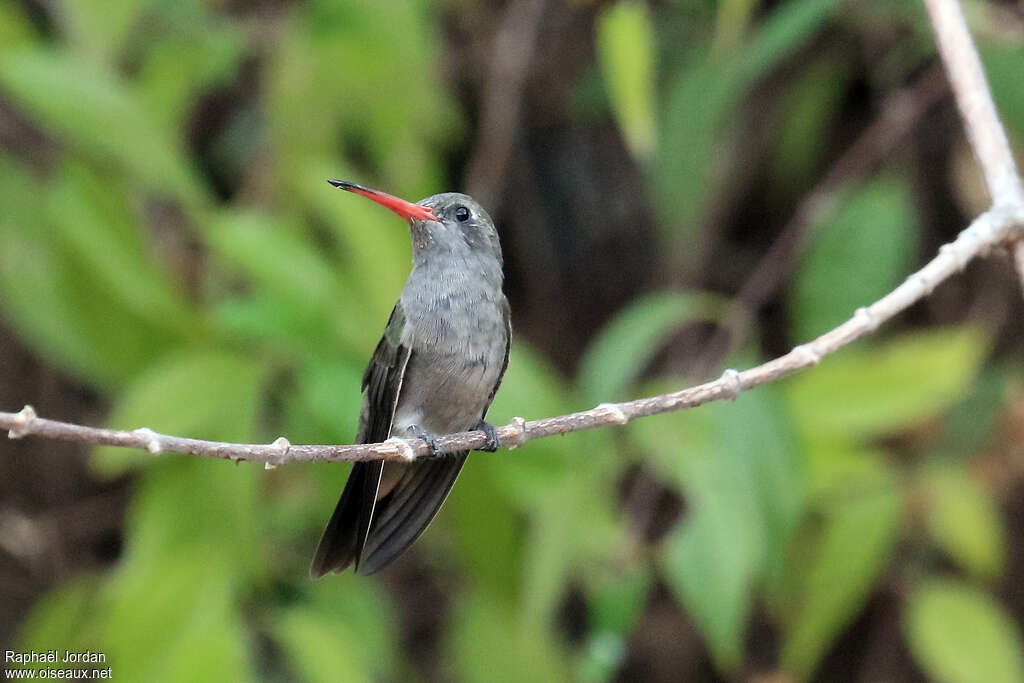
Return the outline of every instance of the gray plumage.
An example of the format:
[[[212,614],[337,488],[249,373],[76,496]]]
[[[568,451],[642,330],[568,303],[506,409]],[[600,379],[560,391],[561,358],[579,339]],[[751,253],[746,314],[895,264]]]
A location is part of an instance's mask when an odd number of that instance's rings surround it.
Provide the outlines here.
[[[364,394],[357,443],[381,442],[392,436],[410,437],[439,435],[479,428],[493,429],[483,421],[507,365],[511,334],[508,303],[502,291],[502,257],[497,233],[488,214],[470,197],[456,193],[436,194],[413,205],[380,192],[334,180],[331,184],[380,202],[410,220],[414,266],[363,377]],[[356,463],[316,552],[310,571],[313,578],[354,565],[359,573],[371,574],[389,563],[417,539],[437,513],[451,489],[469,453],[465,452],[407,463]]]

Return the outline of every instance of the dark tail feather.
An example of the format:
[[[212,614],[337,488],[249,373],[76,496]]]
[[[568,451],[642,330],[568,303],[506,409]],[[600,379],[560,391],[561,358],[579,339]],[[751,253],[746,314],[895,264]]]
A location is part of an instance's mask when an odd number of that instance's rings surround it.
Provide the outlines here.
[[[320,541],[310,568],[310,577],[316,579],[330,572],[341,572],[354,562],[358,566],[372,517],[382,470],[382,462],[355,463],[343,492]]]
[[[460,453],[412,464],[390,493],[379,501],[363,552],[363,557],[357,568],[360,574],[372,574],[388,564],[412,544],[423,532],[436,515],[450,492],[462,468],[468,453]]]

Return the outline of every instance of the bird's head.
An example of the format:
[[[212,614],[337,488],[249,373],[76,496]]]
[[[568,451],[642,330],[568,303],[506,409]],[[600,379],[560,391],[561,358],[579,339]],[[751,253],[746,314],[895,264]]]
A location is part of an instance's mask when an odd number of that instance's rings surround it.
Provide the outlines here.
[[[431,254],[467,259],[491,258],[501,263],[502,259],[499,239],[491,217],[476,201],[467,195],[459,193],[441,193],[413,203],[383,192],[341,180],[328,180],[331,185],[363,196],[390,209],[409,222],[413,248],[418,260]]]

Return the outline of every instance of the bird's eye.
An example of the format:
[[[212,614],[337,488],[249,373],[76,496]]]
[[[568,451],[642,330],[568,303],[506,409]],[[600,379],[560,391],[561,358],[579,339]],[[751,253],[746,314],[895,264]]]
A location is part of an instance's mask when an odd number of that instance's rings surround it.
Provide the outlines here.
[[[468,220],[470,216],[470,210],[464,206],[459,206],[455,208],[454,214],[455,218],[460,222],[464,222]]]

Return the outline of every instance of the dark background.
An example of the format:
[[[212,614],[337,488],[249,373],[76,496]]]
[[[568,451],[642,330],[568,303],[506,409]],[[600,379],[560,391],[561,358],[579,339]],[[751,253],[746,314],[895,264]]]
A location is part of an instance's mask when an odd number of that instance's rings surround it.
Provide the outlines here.
[[[538,418],[687,385],[766,360],[831,328],[902,281],[988,203],[946,84],[922,7],[903,1],[756,0],[428,2],[167,0],[8,0],[0,15],[0,410],[31,404],[45,418],[222,440],[346,444],[354,434],[360,374],[409,268],[408,236],[392,214],[327,186],[329,176],[350,179],[413,199],[449,189],[469,192],[489,208],[501,232],[515,332],[515,352],[491,419]],[[1020,285],[1003,253],[980,261],[875,335],[802,375],[721,404],[472,458],[440,517],[414,549],[377,577],[306,579],[308,559],[347,473],[347,466],[292,466],[276,469],[29,440],[0,442],[0,648],[101,650],[120,680],[889,680],[1012,681],[1024,678],[1020,630],[1024,613],[1022,309]],[[1018,2],[966,2],[965,7],[1012,139],[1024,133],[1024,8]]]

